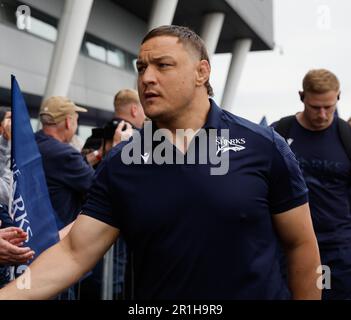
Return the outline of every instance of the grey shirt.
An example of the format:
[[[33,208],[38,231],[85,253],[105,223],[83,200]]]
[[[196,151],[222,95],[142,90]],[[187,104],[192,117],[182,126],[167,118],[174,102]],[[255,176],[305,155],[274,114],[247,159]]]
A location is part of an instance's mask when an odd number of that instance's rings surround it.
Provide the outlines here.
[[[0,203],[8,205],[9,201],[10,192],[11,170],[10,171],[11,151],[11,146],[10,142],[5,139],[1,136],[0,137]]]

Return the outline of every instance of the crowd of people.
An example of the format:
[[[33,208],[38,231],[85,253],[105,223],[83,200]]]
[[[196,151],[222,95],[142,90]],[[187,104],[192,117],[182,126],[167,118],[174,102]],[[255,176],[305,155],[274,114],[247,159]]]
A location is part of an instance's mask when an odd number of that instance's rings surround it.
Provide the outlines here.
[[[10,199],[11,177],[12,174],[10,169],[11,155],[11,109],[6,107],[0,107],[0,288],[10,280],[11,274],[10,265],[24,263],[33,258],[34,252],[29,248],[22,248],[23,244],[27,237],[27,233],[20,228],[14,227],[14,223],[9,213],[8,207]]]
[[[57,228],[64,231],[61,241],[43,253],[30,266],[31,290],[18,290],[14,280],[0,291],[0,299],[42,299],[53,298],[76,283],[89,271],[94,270],[81,284],[87,297],[98,299],[101,288],[102,256],[115,243],[116,297],[122,297],[123,284],[128,283],[132,287],[127,298],[148,299],[351,299],[351,191],[351,126],[336,115],[337,103],[341,96],[339,79],[331,71],[323,69],[311,70],[305,75],[299,97],[304,109],[295,115],[283,118],[268,127],[257,125],[221,109],[212,98],[213,91],[209,81],[211,68],[206,48],[201,38],[189,28],[171,25],[155,28],[146,35],[141,44],[137,62],[138,76],[138,92],[131,89],[119,90],[114,99],[114,117],[102,128],[95,128],[82,149],[78,150],[70,144],[77,130],[79,113],[88,111],[65,97],[54,96],[43,102],[40,114],[41,130],[34,134],[41,154],[51,202],[56,214]],[[11,109],[0,108],[0,201],[1,205],[0,256],[0,280],[3,285],[9,281],[9,266],[30,260],[34,252],[22,246],[27,234],[14,226],[8,210],[11,175],[10,167]],[[211,147],[203,149],[204,138],[207,146],[217,145],[216,155],[222,161],[228,161],[228,171],[220,176],[210,174],[213,163],[203,162],[190,163],[188,155],[193,154],[195,159],[211,157]],[[154,163],[152,155],[169,153],[183,159],[183,164]],[[330,269],[330,287],[323,285],[321,266]],[[125,148],[133,150],[134,163],[125,163]],[[148,141],[148,129],[163,137]],[[133,282],[127,282],[127,265],[133,270]],[[178,134],[178,130],[190,130],[185,137]]]

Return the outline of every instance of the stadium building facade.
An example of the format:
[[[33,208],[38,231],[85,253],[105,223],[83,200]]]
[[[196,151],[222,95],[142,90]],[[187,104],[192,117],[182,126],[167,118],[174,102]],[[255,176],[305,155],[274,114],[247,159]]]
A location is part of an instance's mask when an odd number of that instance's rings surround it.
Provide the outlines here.
[[[94,0],[28,0],[24,1],[8,0],[0,0],[0,37],[1,41],[0,60],[0,105],[7,105],[11,104],[10,93],[10,75],[15,74],[23,90],[32,118],[36,119],[43,98],[52,95],[66,95],[78,104],[88,108],[89,112],[80,118],[80,130],[88,132],[91,126],[100,126],[112,116],[114,94],[122,88],[136,87],[136,75],[135,64],[141,39],[153,27],[171,23],[190,27],[201,35],[207,44],[210,54],[221,53],[232,53],[232,57],[222,103],[226,107],[233,99],[247,53],[251,51],[270,50],[274,47],[273,36],[273,0]]]

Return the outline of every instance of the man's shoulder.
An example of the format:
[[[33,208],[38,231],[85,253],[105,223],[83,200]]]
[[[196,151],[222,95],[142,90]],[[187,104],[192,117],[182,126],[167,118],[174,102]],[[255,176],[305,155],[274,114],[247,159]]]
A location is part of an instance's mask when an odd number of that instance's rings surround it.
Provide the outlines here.
[[[73,147],[70,144],[61,142],[54,138],[46,135],[44,133],[38,132],[36,134],[36,140],[41,153],[42,154],[53,156],[62,157],[72,157],[80,155],[80,153]]]
[[[340,127],[346,131],[349,132],[351,132],[351,126],[348,122],[343,119],[339,117],[336,117],[336,121],[333,122],[336,124],[340,129]]]
[[[296,115],[289,115],[287,116],[281,117],[279,120],[275,121],[274,122],[270,124],[270,128],[271,127],[275,129],[286,128],[284,127],[290,128],[292,124],[296,121]]]
[[[56,139],[46,134],[41,130],[35,133],[35,139],[38,145],[40,146],[44,146],[48,145],[56,147],[60,147],[62,143]]]

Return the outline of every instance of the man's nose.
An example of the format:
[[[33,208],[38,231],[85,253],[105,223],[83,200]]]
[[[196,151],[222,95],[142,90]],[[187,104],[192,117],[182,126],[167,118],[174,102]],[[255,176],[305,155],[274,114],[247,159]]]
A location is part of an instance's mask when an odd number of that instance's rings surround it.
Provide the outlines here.
[[[151,66],[147,66],[144,71],[142,75],[141,74],[141,79],[144,84],[156,83],[157,81],[156,74],[154,68]]]
[[[326,109],[322,107],[323,108],[320,108],[319,112],[319,116],[324,119],[328,118],[327,117],[327,113]]]

